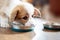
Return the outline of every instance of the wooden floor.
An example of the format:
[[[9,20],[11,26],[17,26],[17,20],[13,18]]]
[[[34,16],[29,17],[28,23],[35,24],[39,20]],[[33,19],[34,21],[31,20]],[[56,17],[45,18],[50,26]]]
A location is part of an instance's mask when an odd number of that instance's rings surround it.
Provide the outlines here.
[[[0,40],[32,40],[33,34],[35,32],[31,32],[21,33],[16,33],[16,32],[12,34],[6,34],[0,33]]]
[[[8,29],[2,28],[0,28],[0,40],[32,40],[33,36],[34,36],[34,32],[33,31],[29,32],[22,32],[24,33],[20,32],[14,32]]]

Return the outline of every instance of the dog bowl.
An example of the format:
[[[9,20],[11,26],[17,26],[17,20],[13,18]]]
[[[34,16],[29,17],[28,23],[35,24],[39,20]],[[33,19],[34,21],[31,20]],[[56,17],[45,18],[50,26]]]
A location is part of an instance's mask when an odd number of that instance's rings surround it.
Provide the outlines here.
[[[51,25],[51,28],[49,25],[45,24],[44,25],[44,29],[52,30],[56,30],[59,31],[60,29],[60,25]]]
[[[11,28],[12,31],[19,32],[28,32],[34,30],[32,28],[30,29],[25,29],[27,30],[23,29],[19,29]]]
[[[29,32],[33,30],[34,29],[34,25],[32,24],[31,26],[27,26],[19,25],[13,24],[11,30],[17,32]]]

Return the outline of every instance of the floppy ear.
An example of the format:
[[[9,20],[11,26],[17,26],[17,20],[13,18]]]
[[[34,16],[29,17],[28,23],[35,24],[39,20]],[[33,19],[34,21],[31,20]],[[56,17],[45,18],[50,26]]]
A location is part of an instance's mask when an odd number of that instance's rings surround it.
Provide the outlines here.
[[[18,11],[20,11],[20,6],[18,6],[14,8],[11,13],[9,17],[9,21],[12,22],[13,22],[15,18],[17,15]]]
[[[41,17],[41,12],[38,10],[40,9],[34,8],[34,15],[33,13],[32,17],[39,18]]]

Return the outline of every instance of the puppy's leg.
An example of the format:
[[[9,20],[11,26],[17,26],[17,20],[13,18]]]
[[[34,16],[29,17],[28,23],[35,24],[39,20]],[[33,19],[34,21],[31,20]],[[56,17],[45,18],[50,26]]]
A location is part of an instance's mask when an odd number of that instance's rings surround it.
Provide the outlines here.
[[[10,27],[8,21],[8,17],[4,14],[6,13],[0,12],[0,27]]]

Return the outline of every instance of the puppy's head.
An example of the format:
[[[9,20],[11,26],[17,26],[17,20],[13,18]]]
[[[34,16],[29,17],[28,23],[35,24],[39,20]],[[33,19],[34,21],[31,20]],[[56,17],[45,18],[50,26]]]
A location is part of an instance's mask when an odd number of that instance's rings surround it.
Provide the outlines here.
[[[18,9],[17,12],[16,16],[14,20],[23,24],[24,24],[28,21],[29,17],[29,16],[28,12],[23,8],[25,7],[21,7],[19,11]]]
[[[29,15],[27,11],[26,10],[22,4],[21,6],[19,6],[15,7],[15,8],[12,13],[11,16],[10,20],[12,21],[16,21],[21,23],[24,24],[28,21],[29,17]]]
[[[26,22],[26,24],[31,20],[32,16],[35,12],[35,10],[36,8],[32,5],[28,3],[24,3],[21,5],[17,5],[13,10],[11,14],[10,19],[11,21],[15,21],[25,24]],[[37,13],[39,13],[38,10]]]

